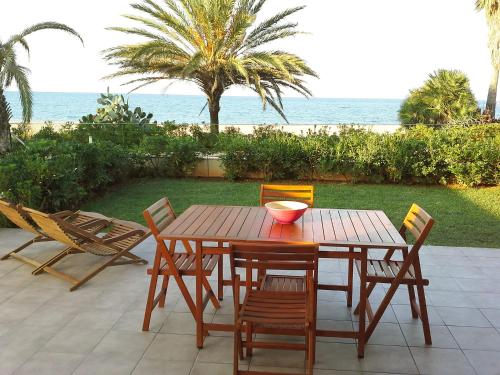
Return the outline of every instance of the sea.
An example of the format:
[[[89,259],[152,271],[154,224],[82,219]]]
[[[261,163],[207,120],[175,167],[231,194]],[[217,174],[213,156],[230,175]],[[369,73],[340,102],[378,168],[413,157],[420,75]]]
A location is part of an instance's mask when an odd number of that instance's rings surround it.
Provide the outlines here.
[[[338,98],[283,98],[285,114],[289,124],[306,125],[364,124],[371,125],[385,125],[398,124],[398,111],[403,99],[360,99]],[[154,115],[153,119],[159,121],[174,121],[178,123],[200,124],[209,122],[209,114],[207,108],[203,109],[207,100],[202,96],[146,94],[131,94],[125,95],[131,108],[140,107],[145,111]],[[35,92],[33,96],[33,122],[77,122],[84,115],[95,113],[98,106],[97,101],[100,94],[96,93],[79,93]],[[261,100],[257,97],[243,96],[224,96],[221,101],[220,123],[227,125],[238,125],[283,124],[286,122],[269,106],[263,111]],[[17,92],[8,91],[6,97],[11,106],[14,123],[21,120],[21,107]]]

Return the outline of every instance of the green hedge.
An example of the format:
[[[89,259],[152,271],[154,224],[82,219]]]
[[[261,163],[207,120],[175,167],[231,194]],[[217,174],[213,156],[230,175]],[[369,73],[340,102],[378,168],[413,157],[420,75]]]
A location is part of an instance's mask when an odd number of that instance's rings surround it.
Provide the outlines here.
[[[252,136],[237,134],[223,136],[218,148],[226,154],[221,158],[228,179],[246,178],[250,173],[261,172],[266,179],[308,179],[319,174],[333,174],[342,175],[353,182],[360,181],[396,183],[412,183],[445,184],[456,183],[469,186],[496,185],[500,183],[500,126],[496,124],[467,127],[453,126],[437,129],[421,126],[401,130],[393,134],[385,133],[381,134],[360,128],[345,127],[336,136],[322,133],[300,136],[280,131],[261,130]]]
[[[266,127],[260,127],[251,135],[244,135],[233,129],[218,135],[209,134],[201,127],[178,126],[171,123],[138,128],[130,125],[80,125],[75,128],[67,127],[56,133],[49,125],[34,136],[25,139],[26,147],[18,145],[12,152],[0,158],[0,194],[15,202],[20,202],[28,206],[48,211],[76,208],[91,196],[103,192],[111,186],[133,177],[154,176],[182,177],[190,174],[202,154],[219,154],[228,179],[237,180],[260,174],[267,180],[312,179],[325,174],[342,175],[351,182],[364,181],[369,182],[447,184],[456,183],[469,186],[498,185],[500,181],[500,126],[496,124],[467,127],[451,126],[436,130],[422,126],[401,130],[393,134],[381,134],[355,127],[345,127],[338,134],[330,135],[322,131],[302,136],[292,134]],[[94,143],[87,143],[90,134]]]

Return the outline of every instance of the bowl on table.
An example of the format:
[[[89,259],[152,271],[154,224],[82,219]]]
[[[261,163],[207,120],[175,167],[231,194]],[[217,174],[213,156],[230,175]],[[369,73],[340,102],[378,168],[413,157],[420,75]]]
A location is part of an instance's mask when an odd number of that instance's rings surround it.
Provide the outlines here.
[[[271,215],[278,223],[285,224],[291,224],[298,220],[304,213],[308,207],[308,205],[304,203],[295,201],[277,201],[273,202],[269,202],[265,204],[266,208]]]

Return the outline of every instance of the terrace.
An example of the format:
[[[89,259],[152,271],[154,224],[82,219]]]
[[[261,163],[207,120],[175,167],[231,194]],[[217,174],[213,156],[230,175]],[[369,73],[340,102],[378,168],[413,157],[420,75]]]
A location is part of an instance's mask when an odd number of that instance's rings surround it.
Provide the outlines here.
[[[150,276],[146,275],[146,266],[134,265],[108,268],[75,292],[68,292],[68,283],[46,274],[33,276],[31,267],[11,258],[0,263],[0,374],[206,374],[223,375],[232,373],[233,341],[231,332],[210,332],[201,351],[195,347],[195,322],[177,286],[173,281],[169,287],[165,309],[154,309],[149,333],[143,332],[141,328]],[[406,288],[398,290],[367,345],[364,359],[357,358],[356,339],[317,337],[315,373],[323,375],[343,374],[496,374],[500,365],[500,253],[499,249],[450,246],[424,246],[420,255],[424,277],[431,280],[426,292],[433,342],[432,346],[425,346],[420,320],[411,318]],[[358,318],[346,305],[346,293],[321,290],[318,294],[318,329],[350,329],[356,327]],[[293,352],[256,349],[252,358],[240,363],[240,369],[294,373],[304,373],[304,356]],[[346,261],[321,259],[319,283],[347,282]],[[209,304],[204,313],[205,322],[228,323],[233,321],[232,288],[225,288],[223,306],[217,311]],[[19,229],[2,228],[0,232],[0,256],[32,237]],[[101,261],[90,255],[69,256],[57,266],[58,270],[76,275],[85,267]],[[34,258],[46,258],[60,249],[53,242],[33,245],[22,253]],[[134,249],[135,254],[152,262],[155,252],[155,240],[151,237]],[[385,294],[387,287],[377,286],[370,299],[376,305]],[[359,300],[357,293],[358,279],[355,275],[354,304]],[[188,288],[194,293],[194,281],[187,280]],[[216,278],[211,276],[211,283],[216,291]],[[223,272],[229,277],[228,261]]]

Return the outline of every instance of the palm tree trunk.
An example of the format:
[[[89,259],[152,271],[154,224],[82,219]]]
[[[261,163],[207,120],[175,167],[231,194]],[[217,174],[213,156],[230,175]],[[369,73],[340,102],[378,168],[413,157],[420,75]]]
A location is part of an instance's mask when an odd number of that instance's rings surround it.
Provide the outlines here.
[[[499,78],[499,66],[493,66],[493,71],[488,92],[487,100],[485,109],[485,113],[491,116],[492,119],[495,119],[496,106],[497,94],[497,90]]]
[[[2,89],[0,89],[0,154],[4,154],[9,151],[11,146],[10,125],[9,120],[10,122],[11,114],[10,109],[5,97]]]
[[[222,94],[217,92],[210,96],[209,96],[208,100],[208,104],[210,115],[210,129],[211,133],[215,133],[215,134],[219,133],[219,119],[220,105],[220,101]]]

